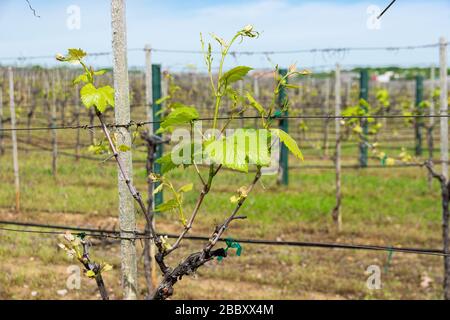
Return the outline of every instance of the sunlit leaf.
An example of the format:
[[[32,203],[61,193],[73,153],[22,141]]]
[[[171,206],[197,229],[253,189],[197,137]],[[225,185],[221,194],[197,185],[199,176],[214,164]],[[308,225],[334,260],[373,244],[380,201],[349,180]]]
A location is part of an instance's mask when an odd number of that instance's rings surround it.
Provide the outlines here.
[[[130,151],[132,149],[128,146],[123,144],[119,146],[118,149],[119,151],[124,152]]]
[[[65,56],[58,54],[56,57],[57,60],[65,62],[77,62],[83,59],[88,54],[81,49],[77,49],[71,48],[73,49],[68,49],[68,52],[66,56]]]
[[[185,107],[180,107],[170,112],[161,124],[161,128],[158,131],[158,133],[162,133],[169,128],[175,126],[189,123],[193,120],[199,119],[199,114],[195,107],[183,106]]]
[[[157,206],[155,209],[156,212],[164,212],[172,210],[178,208],[179,204],[176,199],[171,199]]]
[[[181,187],[178,191],[179,192],[188,192],[192,190],[193,188],[193,183],[188,183],[190,184],[187,184]]]
[[[261,166],[269,166],[271,161],[267,144],[267,135],[267,131],[262,131],[262,133],[266,133],[260,136],[260,130],[250,129],[238,129],[231,135],[227,137],[223,137],[210,143],[205,149],[205,158],[214,163],[224,165],[225,167],[244,172],[248,172],[248,168],[249,164],[255,164]]]
[[[86,108],[90,108],[94,105],[102,114],[108,106],[114,107],[114,90],[112,87],[108,86],[97,88],[91,83],[87,83],[81,90],[80,93],[81,99]]]
[[[271,132],[280,138],[280,140],[288,149],[294,156],[302,160],[303,160],[303,155],[296,142],[289,134],[284,131],[280,129],[271,129]]]
[[[246,96],[251,106],[253,107],[258,111],[260,115],[264,116],[266,113],[264,109],[254,98],[250,93],[251,92],[247,92]]]
[[[156,194],[162,191],[164,187],[164,184],[160,184],[153,190],[153,194]]]
[[[253,68],[245,66],[238,66],[223,74],[220,80],[223,84],[224,83],[230,84],[238,81],[243,79],[247,74],[247,73],[253,69]]]

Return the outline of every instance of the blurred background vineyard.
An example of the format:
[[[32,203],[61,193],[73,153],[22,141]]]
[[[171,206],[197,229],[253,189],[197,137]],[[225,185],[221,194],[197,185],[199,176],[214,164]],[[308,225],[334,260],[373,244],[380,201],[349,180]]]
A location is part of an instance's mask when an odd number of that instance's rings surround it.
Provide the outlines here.
[[[379,158],[370,156],[368,168],[358,169],[359,139],[351,138],[343,143],[343,230],[338,234],[331,221],[331,212],[334,206],[334,119],[289,119],[289,131],[299,144],[305,156],[303,163],[290,158],[290,186],[276,186],[276,176],[265,176],[243,211],[250,218],[231,229],[229,236],[281,240],[354,242],[378,245],[440,247],[440,216],[439,187],[435,182],[429,190],[426,169],[419,167],[393,167],[382,165]],[[196,277],[180,283],[176,298],[436,298],[441,295],[442,263],[439,257],[396,254],[388,264],[388,253],[275,247],[244,245],[243,255],[216,262],[199,272]],[[57,130],[58,155],[56,176],[52,176],[52,144],[49,131],[18,131],[22,202],[20,214],[15,214],[10,132],[3,132],[4,154],[0,157],[3,186],[0,190],[1,219],[112,229],[118,229],[115,164],[106,155],[97,155],[88,149],[103,140],[99,129],[78,129]],[[1,298],[92,298],[95,287],[84,278],[81,290],[65,291],[67,260],[56,245],[57,239],[43,235],[0,232],[3,239],[0,253],[3,259],[0,292]],[[90,124],[92,119],[88,111],[77,102],[76,88],[70,82],[79,72],[72,69],[46,69],[36,67],[14,69],[18,128],[52,127],[51,104],[57,105],[56,126],[64,127]],[[369,102],[375,106],[379,101],[376,96],[382,89],[389,92],[389,106],[382,109],[386,115],[401,115],[406,111],[414,112],[415,80],[410,74],[429,76],[429,69],[413,70],[371,70]],[[332,72],[319,72],[291,81],[301,86],[289,93],[290,108],[289,115],[331,115],[334,111],[334,81]],[[211,104],[206,75],[199,73],[163,73],[163,91],[178,86],[174,99],[197,107],[205,118],[211,117]],[[219,179],[192,234],[208,234],[210,225],[218,222],[229,207],[229,198],[238,186],[249,179],[247,175],[225,172]],[[409,154],[415,154],[414,121],[408,118],[390,118],[381,120],[383,127],[371,140],[392,157],[398,158],[404,147]],[[252,91],[263,105],[270,100],[274,82],[272,70],[255,70],[236,90]],[[118,242],[94,240],[96,256],[114,264],[116,271],[105,276],[113,291],[112,297],[120,298]],[[137,122],[146,120],[144,72],[136,70],[130,73],[132,119]],[[359,100],[359,70],[349,70],[342,73],[342,108],[357,104]],[[133,146],[134,178],[140,190],[146,189],[146,146],[136,134]],[[382,290],[372,291],[365,287],[365,269],[372,264],[386,266]],[[181,227],[174,215],[168,213],[157,216],[158,227],[165,232],[177,232]],[[179,185],[196,178],[193,172],[180,170],[170,174]],[[4,71],[2,85],[4,109],[3,120],[7,129],[9,116],[7,105],[8,90]],[[234,127],[254,126],[255,119],[234,119]],[[425,80],[424,98],[430,101],[433,97],[430,80]],[[186,199],[187,210],[195,205],[194,193],[188,193]],[[376,76],[392,74],[390,82],[380,82]],[[106,115],[109,123],[115,122],[111,110]],[[427,157],[424,131],[423,159]],[[434,141],[439,146],[439,137],[436,129]],[[198,247],[199,243],[188,242],[190,248]],[[256,116],[250,109],[243,116]],[[440,154],[437,148],[434,153],[437,160]],[[141,227],[144,218],[139,216]]]

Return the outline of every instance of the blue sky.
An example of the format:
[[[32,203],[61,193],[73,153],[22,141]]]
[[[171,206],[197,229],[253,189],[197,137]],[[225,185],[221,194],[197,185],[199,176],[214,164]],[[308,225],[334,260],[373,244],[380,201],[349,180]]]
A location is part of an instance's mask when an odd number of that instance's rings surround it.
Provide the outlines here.
[[[127,0],[128,42],[130,48],[142,48],[147,42],[155,48],[193,50],[200,50],[199,33],[207,34],[213,32],[224,37],[229,37],[237,30],[247,24],[252,24],[262,33],[259,39],[246,41],[234,49],[239,50],[255,50],[270,51],[333,47],[376,46],[397,46],[435,43],[441,35],[450,40],[450,1],[432,1],[399,0],[381,20],[381,29],[374,30],[367,27],[369,5],[386,6],[389,1],[311,1],[277,0],[225,1],[211,0],[207,1],[195,0]],[[110,1],[106,0],[55,0],[29,0],[42,18],[35,18],[24,0],[0,0],[0,57],[50,55],[64,51],[70,47],[79,47],[91,52],[111,50]],[[305,53],[301,54],[244,56],[230,59],[229,64],[249,64],[256,67],[269,67],[274,63],[288,65],[293,63],[310,68],[339,62],[344,65],[426,65],[438,62],[437,49],[422,49],[413,51],[348,52],[340,54]],[[194,64],[199,69],[203,68],[202,57],[198,55],[182,54],[154,53],[154,61],[174,70],[181,69]],[[71,5],[77,5],[81,10],[81,30],[69,30],[66,25],[67,9]],[[129,56],[129,65],[142,66],[144,62],[143,52],[132,52]],[[111,64],[111,57],[92,58],[90,62],[97,65],[106,66]],[[51,60],[42,59],[35,62],[51,65]],[[3,61],[3,63],[21,63],[16,61]]]

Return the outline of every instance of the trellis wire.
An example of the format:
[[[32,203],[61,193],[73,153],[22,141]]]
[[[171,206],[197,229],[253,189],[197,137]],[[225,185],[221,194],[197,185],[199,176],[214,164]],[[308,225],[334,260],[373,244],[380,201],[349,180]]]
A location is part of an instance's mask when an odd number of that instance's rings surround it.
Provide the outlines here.
[[[410,50],[434,48],[439,47],[440,43],[432,43],[430,44],[395,46],[385,46],[363,47],[351,47],[317,48],[286,50],[243,51],[230,51],[230,55],[266,55],[285,54],[308,53],[322,53],[339,52],[362,51],[389,51]],[[200,50],[182,50],[176,49],[154,48],[149,49],[143,48],[129,48],[127,52],[143,52],[148,51],[166,53],[202,54],[204,54],[204,52]],[[39,56],[16,56],[0,57],[0,60],[28,60],[51,59],[55,59],[55,55],[43,55]],[[97,52],[89,53],[88,56],[95,57],[104,56],[108,56],[112,54],[111,50],[110,51]],[[212,51],[213,54],[220,54],[220,51]]]
[[[320,242],[292,241],[278,241],[262,239],[238,239],[233,238],[234,241],[241,243],[260,245],[283,246],[308,247],[335,249],[362,250],[396,252],[425,255],[442,256],[448,256],[441,250],[437,249],[404,247],[382,246],[359,244],[330,243]],[[21,227],[29,227],[58,230],[75,231],[84,233],[87,236],[98,238],[135,239],[135,240],[152,238],[141,232],[133,232],[135,235],[128,237],[121,237],[119,231],[104,229],[98,229],[56,225],[47,225],[35,223],[31,223],[0,220],[0,224],[5,225],[9,225]],[[1,231],[31,233],[53,235],[62,235],[66,232],[33,230],[24,230],[0,227]],[[189,236],[185,236],[185,239],[193,241],[208,241],[211,237],[203,236],[198,236],[193,235]],[[173,234],[158,234],[161,236],[166,236],[169,238],[177,238],[180,236]],[[221,238],[220,241],[225,242],[226,238]]]
[[[387,118],[387,119],[416,118],[449,118],[450,115],[382,115],[360,116],[344,116],[322,115],[301,115],[297,116],[281,116],[271,117],[270,120],[295,119],[343,119],[341,120],[350,119],[382,119]],[[4,128],[0,129],[0,132],[13,131],[34,131],[57,130],[80,129],[92,129],[101,128],[101,125],[94,125],[84,124],[86,125],[66,126],[46,126],[40,127],[18,128],[13,129],[11,128]],[[133,121],[133,120],[126,124],[105,124],[110,128],[129,128],[134,126],[139,127],[149,124],[161,123],[165,120],[155,121]],[[260,116],[243,116],[241,117],[218,117],[217,120],[231,120],[254,119],[260,119]],[[214,117],[206,117],[193,120],[194,122],[203,121],[213,121]]]

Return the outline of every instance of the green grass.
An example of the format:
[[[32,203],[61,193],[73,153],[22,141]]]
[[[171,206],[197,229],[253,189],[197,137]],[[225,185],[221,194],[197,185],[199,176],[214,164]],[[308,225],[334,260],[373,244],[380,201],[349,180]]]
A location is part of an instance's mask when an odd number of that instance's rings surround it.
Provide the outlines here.
[[[350,242],[372,244],[440,248],[441,216],[439,188],[435,181],[429,191],[426,171],[422,168],[343,170],[342,186],[343,198],[342,211],[344,228],[340,234],[336,232],[331,221],[331,211],[334,205],[334,171],[299,169],[290,171],[290,187],[277,186],[275,176],[264,176],[244,205],[241,213],[247,216],[247,220],[235,222],[225,235],[233,237],[332,242]],[[177,285],[175,298],[357,298],[362,299],[441,298],[442,263],[440,258],[395,254],[390,273],[385,277],[383,290],[376,293],[365,288],[364,268],[373,263],[384,265],[387,253],[257,246],[244,246],[243,257],[231,257],[219,264],[215,262],[199,271],[200,280],[185,279]],[[11,156],[7,154],[0,157],[0,179],[4,187],[0,188],[0,215],[2,219],[36,221],[43,223],[117,227],[117,170],[112,160],[106,163],[59,157],[57,178],[51,175],[51,158],[49,153],[20,152],[21,200],[22,214],[13,215],[14,195]],[[64,287],[67,266],[71,264],[56,246],[58,240],[51,237],[14,233],[1,232],[0,259],[4,260],[0,268],[0,298],[32,298],[29,293],[32,288],[39,292],[38,298],[60,298],[55,291]],[[209,235],[216,224],[221,223],[234,207],[229,199],[239,187],[248,184],[253,176],[223,170],[214,182],[195,223],[192,233]],[[115,270],[105,277],[114,297],[120,297],[119,268],[119,247],[96,244],[92,250],[95,256],[114,265]],[[196,182],[194,191],[187,193],[185,197],[186,216],[194,208],[200,186],[195,171],[191,168],[186,170],[176,170],[168,175],[177,187],[189,182]],[[157,216],[157,229],[164,232],[182,231],[176,214],[164,213]],[[134,163],[134,181],[145,197],[146,175],[143,163]],[[66,298],[95,298],[95,285],[84,279],[86,286],[81,292],[70,292]],[[181,251],[169,260],[173,264],[179,261],[184,253],[199,249],[200,243],[186,243],[189,251]],[[333,164],[330,160],[312,160],[313,152],[307,151],[305,164]],[[420,287],[420,278],[426,272],[433,280],[433,285],[426,289]],[[212,289],[218,281],[225,290],[218,292]],[[144,160],[145,153],[136,153],[135,159]],[[356,154],[357,148],[349,149],[348,157]],[[303,165],[290,158],[290,164]],[[142,215],[138,213],[139,223],[143,223]],[[357,162],[354,156],[348,162]]]

